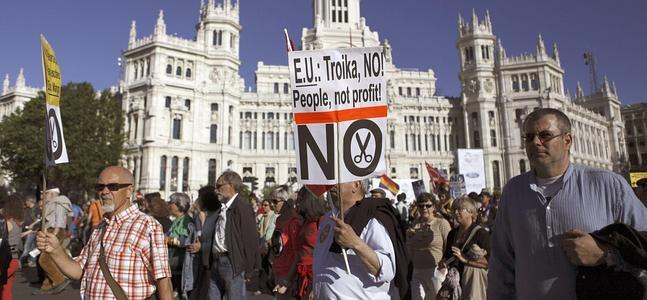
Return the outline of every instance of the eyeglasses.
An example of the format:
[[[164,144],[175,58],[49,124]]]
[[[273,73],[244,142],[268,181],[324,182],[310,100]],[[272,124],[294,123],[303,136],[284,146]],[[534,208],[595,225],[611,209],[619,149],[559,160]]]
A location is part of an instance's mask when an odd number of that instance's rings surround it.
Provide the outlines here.
[[[529,143],[534,141],[535,137],[537,137],[542,145],[545,144],[555,138],[568,134],[570,132],[565,132],[560,134],[554,135],[552,132],[548,131],[542,131],[538,133],[526,133],[524,137],[525,141]]]
[[[418,207],[422,209],[422,208],[426,208],[428,209],[433,207],[433,205],[431,204],[428,204],[424,205],[417,205]]]
[[[95,186],[94,186],[96,191],[99,192],[103,191],[107,186],[108,190],[113,192],[132,185],[133,184],[127,183],[109,183],[107,184],[95,184]]]

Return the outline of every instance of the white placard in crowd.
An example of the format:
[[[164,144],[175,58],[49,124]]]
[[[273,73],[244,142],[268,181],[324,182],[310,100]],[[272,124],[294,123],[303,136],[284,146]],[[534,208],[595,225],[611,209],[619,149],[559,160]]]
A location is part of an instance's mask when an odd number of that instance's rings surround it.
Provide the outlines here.
[[[479,193],[486,187],[485,182],[485,171],[483,151],[482,149],[458,149],[458,162],[459,174],[462,174],[464,177],[466,193],[474,192]]]
[[[294,118],[293,128],[297,158],[297,173],[300,184],[331,184],[348,182],[380,175],[385,172],[386,131],[388,107],[387,108],[383,47],[372,47],[370,48],[353,48],[305,51],[293,51],[288,53]]]

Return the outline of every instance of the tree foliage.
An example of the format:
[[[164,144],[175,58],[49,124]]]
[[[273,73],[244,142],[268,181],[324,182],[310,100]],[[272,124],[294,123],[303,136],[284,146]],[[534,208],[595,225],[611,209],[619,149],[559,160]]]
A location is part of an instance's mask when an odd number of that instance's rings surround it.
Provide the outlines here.
[[[98,174],[105,166],[117,164],[123,153],[124,134],[123,129],[123,115],[120,96],[104,91],[98,96],[90,83],[68,83],[62,87],[60,106],[63,126],[63,133],[70,163],[47,167],[47,185],[60,187],[65,192],[91,193]],[[38,96],[25,104],[24,108],[11,115],[4,118],[0,124],[0,167],[8,172],[13,178],[12,184],[16,190],[32,189],[41,185],[45,163],[44,154],[45,98],[44,93],[40,92]]]

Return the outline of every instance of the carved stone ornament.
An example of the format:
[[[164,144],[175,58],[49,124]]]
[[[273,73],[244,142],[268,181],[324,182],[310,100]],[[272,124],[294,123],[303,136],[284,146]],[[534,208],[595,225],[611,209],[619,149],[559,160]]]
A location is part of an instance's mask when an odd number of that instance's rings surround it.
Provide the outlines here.
[[[493,84],[492,80],[488,79],[485,81],[484,88],[487,93],[492,93],[494,88],[494,84]]]

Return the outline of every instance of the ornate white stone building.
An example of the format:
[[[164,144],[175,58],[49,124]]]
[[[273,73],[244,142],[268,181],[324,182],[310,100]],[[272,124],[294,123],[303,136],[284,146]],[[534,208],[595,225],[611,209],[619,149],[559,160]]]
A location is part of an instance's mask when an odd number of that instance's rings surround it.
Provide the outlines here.
[[[6,116],[11,114],[24,106],[24,103],[36,97],[40,89],[27,86],[25,80],[23,69],[21,68],[15,82],[14,86],[11,86],[10,78],[9,74],[5,74],[3,82],[2,90],[0,94],[0,121]]]
[[[623,118],[625,122],[627,141],[628,159],[631,165],[631,171],[647,171],[647,103],[638,103],[632,105],[622,106],[622,112]]]
[[[496,189],[501,187],[508,179],[529,169],[520,130],[524,117],[537,107],[554,107],[562,110],[572,119],[574,140],[572,161],[606,169],[621,170],[625,161],[624,126],[620,113],[620,103],[613,84],[610,88],[606,80],[601,91],[586,97],[578,85],[576,97],[572,98],[564,89],[562,69],[556,44],[549,54],[540,35],[532,54],[508,56],[494,34],[489,14],[481,21],[474,12],[470,21],[459,16],[457,48],[460,58],[459,74],[462,94],[454,98],[437,95],[434,70],[423,71],[398,68],[392,58],[390,44],[371,29],[360,15],[360,0],[313,0],[313,28],[303,28],[301,42],[302,49],[384,46],[387,60],[389,113],[387,148],[387,173],[392,177],[429,179],[424,167],[425,161],[451,174],[456,168],[455,155],[457,148],[484,148],[487,186]],[[201,6],[194,39],[185,39],[167,34],[163,11],[159,15],[152,35],[138,38],[135,22],[131,26],[128,48],[124,53],[123,77],[119,85],[123,93],[127,138],[124,164],[134,172],[137,188],[145,192],[161,191],[164,196],[176,191],[193,193],[206,184],[214,184],[218,174],[227,169],[238,171],[246,180],[258,176],[260,185],[293,182],[296,178],[296,165],[291,126],[291,102],[288,67],[284,65],[267,65],[258,61],[256,73],[256,91],[248,91],[240,75],[239,40],[241,33],[239,2],[210,0]]]
[[[520,130],[521,122],[528,113],[539,107],[554,107],[562,110],[573,119],[574,142],[572,161],[617,171],[626,154],[620,104],[614,88],[605,83],[601,91],[593,96],[584,96],[579,87],[577,95],[573,100],[563,88],[563,73],[556,44],[549,54],[540,35],[532,55],[508,56],[495,36],[489,14],[481,22],[475,13],[469,22],[459,16],[457,48],[460,56],[461,97],[451,98],[436,95],[434,70],[422,71],[398,68],[392,60],[391,47],[386,39],[382,41],[361,16],[359,1],[313,0],[313,28],[304,28],[301,39],[302,49],[384,46],[388,62],[389,132],[387,157],[388,173],[391,177],[429,179],[424,167],[424,161],[450,173],[455,170],[455,149],[460,148],[484,148],[487,186],[498,189],[511,177],[529,169]],[[232,169],[248,177],[257,176],[261,185],[295,181],[295,165],[288,66],[257,64],[255,92],[245,90],[245,84],[239,73],[239,39],[241,32],[238,3],[227,0],[219,4],[212,0],[202,5],[195,38],[190,40],[167,35],[163,12],[161,11],[152,36],[138,38],[133,21],[127,50],[123,54],[126,62],[122,83],[128,135],[126,165],[134,171],[138,188],[145,192],[195,191],[205,184],[214,184],[217,175],[226,169]]]

